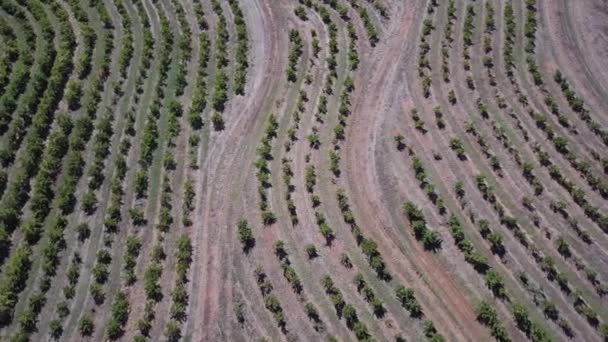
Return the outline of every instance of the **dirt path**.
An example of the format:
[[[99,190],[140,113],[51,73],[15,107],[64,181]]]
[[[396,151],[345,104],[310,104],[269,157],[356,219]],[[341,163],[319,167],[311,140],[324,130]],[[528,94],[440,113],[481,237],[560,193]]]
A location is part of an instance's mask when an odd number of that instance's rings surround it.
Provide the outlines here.
[[[253,152],[255,144],[251,139],[255,127],[260,125],[261,111],[274,86],[272,75],[282,74],[284,69],[281,54],[286,53],[278,48],[277,41],[278,29],[272,6],[261,1],[254,1],[243,5],[243,9],[250,32],[251,50],[251,66],[246,93],[250,95],[226,109],[228,125],[224,131],[212,135],[205,168],[199,170],[204,176],[199,188],[200,199],[197,204],[197,211],[193,219],[195,227],[200,227],[196,232],[193,242],[198,248],[195,254],[193,267],[194,271],[191,292],[191,312],[185,335],[192,334],[192,340],[215,340],[219,334],[217,322],[221,319],[219,303],[230,289],[224,286],[222,273],[227,271],[220,266],[227,251],[223,250],[222,241],[234,238],[227,235],[236,221],[231,217],[226,217],[234,195],[241,191],[233,185],[238,184],[234,172],[238,172],[243,168],[244,156]]]
[[[381,166],[375,163],[377,151],[382,118],[381,114],[388,100],[378,95],[367,97],[355,103],[353,127],[349,134],[349,144],[347,161],[348,165],[347,176],[350,182],[355,205],[361,214],[363,226],[376,227],[392,227],[394,223],[387,220],[392,216],[387,213],[388,208],[380,195],[376,168]],[[443,284],[436,290],[442,293],[443,304],[448,306],[446,313],[438,310],[430,311],[429,315],[436,320],[442,322],[441,330],[453,338],[464,340],[478,340],[487,334],[476,321],[471,304],[443,267],[436,262],[430,254],[421,250],[419,244],[414,243],[416,259],[433,284]],[[412,47],[408,48],[405,43],[408,39],[416,39],[414,13],[408,11],[401,25],[393,31],[387,33],[386,47],[385,53],[371,69],[374,76],[368,78],[368,89],[373,89],[376,94],[390,94],[389,86],[395,86],[395,80],[401,76],[395,61],[412,59]],[[458,314],[458,318],[446,316],[447,312]],[[394,22],[399,20],[399,14],[393,14]],[[417,291],[426,292],[429,297],[428,290],[419,287]],[[361,160],[366,160],[365,166],[361,166]]]

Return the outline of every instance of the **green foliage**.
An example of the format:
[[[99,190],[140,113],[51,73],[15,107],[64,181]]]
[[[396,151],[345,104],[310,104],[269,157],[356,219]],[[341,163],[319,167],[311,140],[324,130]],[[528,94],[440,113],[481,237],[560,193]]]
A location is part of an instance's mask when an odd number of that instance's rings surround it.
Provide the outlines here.
[[[297,65],[299,61],[300,57],[302,53],[303,45],[302,40],[298,31],[296,30],[292,30],[289,32],[290,46],[290,50],[288,59],[287,78],[289,82],[295,82],[297,77]]]
[[[146,196],[146,193],[148,189],[148,175],[146,171],[142,170],[139,170],[135,175],[134,186],[134,190],[138,198],[142,198]]]
[[[482,301],[476,308],[477,320],[481,323],[485,325],[490,328],[492,335],[500,342],[507,342],[511,341],[506,329],[503,325],[494,307],[485,301]]]
[[[507,295],[502,276],[494,270],[490,270],[485,276],[486,285],[493,293],[496,297],[501,298],[506,298]]]
[[[241,324],[243,324],[245,321],[245,304],[239,301],[235,306],[234,310],[237,321]]]
[[[219,4],[216,6],[214,0],[214,12],[217,14],[218,18],[216,29],[217,35],[216,40],[217,44],[216,46],[217,52],[216,57],[217,63],[220,68],[225,68],[228,64],[228,55],[227,46],[229,39],[229,32],[227,26],[227,21],[225,17],[222,12],[221,6]]]
[[[135,235],[131,235],[127,238],[126,245],[126,250],[123,262],[124,262],[124,268],[126,276],[126,283],[131,284],[136,281],[135,273],[135,269],[137,258],[139,254],[141,247],[141,242],[139,238]]]
[[[116,295],[112,304],[111,309],[111,317],[107,324],[106,329],[106,336],[111,340],[115,340],[122,336],[124,332],[123,328],[127,321],[129,313],[129,304],[127,296],[123,291],[119,291]]]
[[[307,141],[308,139],[311,148],[317,149],[319,148],[321,144],[320,137],[317,133],[313,132],[313,133],[307,136]]]
[[[309,259],[313,259],[319,256],[316,246],[313,244],[309,244],[305,246],[305,250],[309,258]]]
[[[220,131],[224,130],[225,126],[223,116],[218,112],[217,112],[212,115],[211,120],[215,131]]]
[[[400,151],[404,150],[406,146],[405,142],[405,137],[401,134],[399,133],[394,136],[394,140],[396,144],[397,149]]]
[[[60,321],[56,319],[53,319],[49,324],[49,335],[52,339],[57,340],[59,340],[63,333],[63,328]]]
[[[141,226],[146,224],[147,220],[145,219],[145,215],[142,209],[137,207],[129,209],[129,214],[131,218],[133,225],[137,226]]]
[[[275,242],[274,247],[274,252],[277,257],[281,260],[285,259],[288,255],[287,250],[286,252],[285,243],[281,240],[279,240]]]
[[[307,302],[304,307],[306,313],[309,318],[310,319],[314,321],[320,321],[320,317],[316,308],[313,303]]]
[[[176,321],[170,320],[166,325],[165,329],[164,334],[167,340],[167,341],[174,342],[178,342],[181,337],[181,328],[179,324]]]
[[[398,286],[396,290],[396,294],[397,298],[401,304],[405,309],[409,311],[411,316],[416,318],[420,318],[423,314],[422,308],[415,297],[413,289],[406,288],[402,286]]]
[[[471,264],[478,272],[482,273],[486,272],[489,267],[487,259],[483,255],[476,251],[474,246],[472,242],[466,238],[465,234],[460,222],[455,215],[452,215],[448,222],[451,228],[451,233],[453,237],[458,248],[461,250],[465,257],[465,260]]]
[[[336,152],[332,151],[329,152],[330,165],[329,170],[338,178],[341,172],[340,169],[340,156]]]
[[[80,100],[83,93],[82,85],[78,80],[73,80],[68,83],[67,89],[65,95],[66,101],[70,110],[77,110],[80,106]]]
[[[190,226],[192,223],[190,219],[190,214],[195,208],[194,202],[196,194],[194,190],[194,184],[192,179],[188,178],[184,185],[183,208],[182,221],[185,226]]]
[[[301,293],[303,289],[301,281],[297,273],[294,268],[290,266],[288,262],[285,262],[282,264],[283,274],[286,279],[291,285],[293,289],[297,294]]]
[[[188,116],[191,126],[195,129],[200,129],[203,124],[201,114],[207,106],[207,84],[205,79],[206,75],[206,70],[210,57],[210,40],[207,32],[201,32],[199,39],[200,50],[199,51],[199,64],[197,70],[197,78],[191,107],[189,111]]]
[[[462,160],[466,160],[467,159],[462,141],[458,138],[454,138],[450,140],[450,146],[453,151],[457,153],[458,158]]]
[[[212,106],[217,112],[221,112],[225,109],[225,105],[228,100],[228,78],[226,73],[222,70],[216,75],[211,102]]]
[[[306,167],[305,182],[305,184],[307,191],[311,193],[314,192],[314,187],[316,184],[316,176],[315,167],[312,165]]]
[[[235,56],[236,60],[236,66],[234,84],[236,94],[244,95],[248,62],[247,54],[248,50],[248,36],[246,22],[244,18],[242,10],[239,6],[239,2],[235,0],[228,0],[234,15],[234,22],[236,26],[237,39]]]
[[[84,337],[93,335],[94,330],[94,326],[93,319],[90,315],[86,314],[79,322],[79,330],[80,334]]]
[[[30,257],[31,253],[30,247],[26,244],[20,244],[14,251],[11,257],[6,264],[3,275],[0,281],[0,326],[6,326],[12,321],[14,309],[18,299],[18,294],[24,289],[31,263]]]
[[[276,216],[273,212],[269,211],[263,211],[261,215],[263,224],[268,226],[274,224],[276,221]]]
[[[423,214],[421,210],[412,202],[406,202],[403,206],[404,212],[410,222],[414,232],[415,237],[423,242],[424,247],[428,250],[435,251],[441,248],[442,240],[441,236],[436,232],[431,230],[426,226],[426,222]]]
[[[339,189],[336,195],[344,221],[351,226],[353,235],[354,235],[362,251],[366,256],[371,267],[375,270],[378,277],[383,280],[388,281],[391,279],[391,275],[386,268],[386,265],[381,254],[377,249],[377,243],[369,238],[364,237],[357,226],[353,215],[350,209],[349,202],[345,192],[343,189]],[[351,263],[350,262],[343,264],[347,265]]]

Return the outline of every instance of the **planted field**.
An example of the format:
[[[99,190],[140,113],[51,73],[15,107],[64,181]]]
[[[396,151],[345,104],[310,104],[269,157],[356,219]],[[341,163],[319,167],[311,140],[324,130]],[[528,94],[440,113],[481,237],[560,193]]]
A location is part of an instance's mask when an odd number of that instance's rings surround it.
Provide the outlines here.
[[[114,341],[407,341],[608,341],[608,126],[607,11],[601,0],[280,0],[0,0],[0,341]]]

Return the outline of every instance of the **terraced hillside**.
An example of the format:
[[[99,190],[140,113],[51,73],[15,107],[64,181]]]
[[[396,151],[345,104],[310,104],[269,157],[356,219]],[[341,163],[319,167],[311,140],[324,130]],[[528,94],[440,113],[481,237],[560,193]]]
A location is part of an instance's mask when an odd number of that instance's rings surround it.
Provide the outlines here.
[[[608,341],[608,68],[608,9],[602,0],[41,0],[0,0],[0,341],[297,341]]]

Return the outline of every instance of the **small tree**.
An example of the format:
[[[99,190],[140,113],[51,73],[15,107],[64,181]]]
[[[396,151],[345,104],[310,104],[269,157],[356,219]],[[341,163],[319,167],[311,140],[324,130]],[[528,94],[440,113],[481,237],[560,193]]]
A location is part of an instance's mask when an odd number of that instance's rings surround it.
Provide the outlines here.
[[[36,314],[31,310],[27,309],[21,314],[18,320],[20,326],[22,330],[29,333],[33,332],[36,328],[37,320]]]
[[[88,215],[89,215],[93,214],[96,209],[97,203],[97,199],[94,192],[90,191],[83,196],[81,204],[83,211]]]
[[[567,241],[562,237],[561,237],[557,239],[557,248],[559,253],[565,258],[567,258],[571,256],[571,252],[570,247]]]
[[[383,303],[379,298],[375,297],[371,300],[371,303],[374,313],[378,318],[382,318],[386,312],[386,310]]]
[[[248,224],[246,220],[240,220],[237,226],[238,237],[243,246],[243,252],[248,253],[250,249],[254,247],[255,243],[255,239],[253,236],[251,229]]]
[[[600,328],[600,332],[604,339],[608,339],[608,324],[603,324]]]
[[[310,302],[305,305],[305,311],[307,315],[311,320],[316,321],[320,321],[320,319],[316,307]]]
[[[79,241],[84,242],[90,235],[90,229],[87,223],[83,223],[77,226],[77,232]]]
[[[330,245],[334,238],[334,233],[332,228],[325,223],[323,223],[319,225],[319,227],[321,234],[325,237],[326,241],[327,244]]]
[[[402,151],[406,146],[404,142],[405,138],[402,134],[399,133],[394,136],[394,140],[396,144],[397,149],[400,151]]]
[[[455,151],[459,159],[464,160],[466,160],[465,150],[462,141],[458,138],[454,138],[450,140],[450,145],[451,149]]]
[[[137,207],[138,208],[133,208],[129,209],[129,214],[131,218],[133,225],[137,226],[141,226],[146,224],[146,221],[144,213],[142,209]]]
[[[314,191],[314,187],[316,184],[316,176],[315,167],[311,165],[306,168],[305,182],[307,191],[311,193]]]
[[[359,292],[364,288],[366,287],[366,283],[363,274],[359,273],[357,273],[353,279],[353,283],[356,285],[357,289]]]
[[[285,259],[288,255],[287,250],[286,252],[285,243],[281,240],[277,240],[274,245],[275,255],[281,260]]]
[[[482,301],[476,308],[477,320],[486,326],[493,327],[499,322],[497,314],[494,308],[489,304],[486,301]]]
[[[543,306],[543,311],[546,317],[550,318],[551,320],[556,321],[559,317],[559,312],[555,304],[549,301],[546,301]]]
[[[164,333],[164,334],[167,339],[167,341],[174,342],[178,342],[181,337],[181,330],[179,324],[173,320],[172,320],[167,323]]]
[[[345,304],[343,311],[343,315],[346,321],[347,327],[352,328],[355,323],[359,321],[358,320],[357,314],[355,309],[351,304],[347,304],[346,306]]]
[[[299,18],[304,21],[305,21],[308,19],[306,13],[306,12],[303,6],[299,6],[294,10],[294,14]]]
[[[491,251],[501,256],[505,254],[505,248],[503,244],[503,239],[501,234],[500,233],[492,232],[487,237],[488,240],[491,244]]]
[[[262,212],[262,218],[263,224],[267,226],[270,225],[271,225],[276,222],[276,217],[274,213],[270,211],[267,210]]]
[[[235,305],[234,310],[237,321],[241,324],[243,324],[245,321],[245,304],[240,301],[238,301]]]
[[[321,143],[319,135],[317,133],[313,133],[309,135],[308,134],[307,139],[311,148],[317,149],[320,147]]]
[[[416,318],[421,317],[423,313],[422,308],[418,302],[416,298],[412,289],[408,289],[400,285],[396,290],[396,295],[401,304],[405,309],[409,311],[411,316]]]
[[[137,198],[141,198],[145,197],[147,189],[148,189],[148,176],[146,171],[142,170],[141,170],[136,173],[134,183],[134,188]]]
[[[423,329],[426,337],[431,338],[438,333],[435,327],[433,322],[430,320],[425,320],[423,323]]]
[[[308,244],[305,248],[305,250],[310,260],[311,259],[318,257],[318,252],[315,245],[313,244]]]
[[[211,120],[215,131],[222,131],[225,127],[223,116],[218,112],[216,112],[212,115]]]
[[[68,84],[65,94],[66,101],[70,110],[77,110],[80,106],[80,101],[83,93],[82,88],[82,84],[76,80],[71,80]]]
[[[502,298],[506,298],[506,291],[504,286],[504,282],[501,275],[494,270],[490,270],[485,277],[486,286],[491,290],[496,297]]]
[[[318,207],[321,203],[320,197],[317,195],[312,195],[311,198],[312,205],[314,208]]]
[[[147,338],[145,336],[141,335],[137,335],[133,338],[133,342],[146,342],[147,340]]]
[[[352,268],[352,264],[350,259],[348,255],[346,253],[342,253],[340,258],[340,262],[345,268],[350,269]]]
[[[531,332],[532,328],[532,323],[529,316],[527,308],[523,305],[519,304],[514,304],[512,308],[513,314],[518,327],[521,330],[527,335],[529,336]]]
[[[457,103],[457,99],[454,90],[450,90],[449,94],[448,95],[448,99],[450,103],[450,104],[455,105]]]
[[[63,333],[63,328],[60,321],[57,319],[55,319],[50,322],[49,327],[49,336],[55,340],[59,340]]]
[[[124,332],[119,322],[114,319],[110,319],[106,327],[106,336],[111,340],[115,340],[122,336]]]
[[[462,181],[457,181],[454,188],[457,196],[460,199],[464,198],[465,195],[464,184]]]
[[[92,283],[89,290],[93,298],[94,302],[98,305],[102,304],[105,300],[105,295],[101,286],[99,283]]]
[[[553,142],[555,146],[555,147],[560,153],[564,154],[568,152],[568,147],[567,149],[568,144],[568,140],[565,138],[561,136],[557,136],[553,138]]]
[[[79,329],[81,336],[86,337],[86,336],[90,336],[93,334],[94,330],[94,324],[91,316],[90,315],[86,315],[80,320],[79,325]]]
[[[427,230],[424,235],[422,240],[424,245],[425,249],[434,251],[441,248],[442,240],[438,232],[429,230]]]
[[[483,219],[479,221],[479,227],[480,233],[485,239],[491,232],[491,231],[489,227],[489,223],[487,220]]]
[[[363,341],[370,339],[370,335],[366,326],[363,322],[358,321],[353,325],[353,330],[358,340]]]

